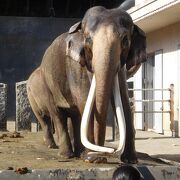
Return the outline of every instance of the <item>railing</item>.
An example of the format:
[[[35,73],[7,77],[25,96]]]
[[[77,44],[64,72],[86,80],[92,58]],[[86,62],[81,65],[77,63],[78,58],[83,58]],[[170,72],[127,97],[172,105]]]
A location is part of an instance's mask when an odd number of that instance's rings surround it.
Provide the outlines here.
[[[131,98],[131,100],[130,100],[134,107],[135,103],[135,102],[139,102],[146,103],[152,102],[157,103],[155,102],[160,102],[164,103],[165,102],[169,102],[169,110],[164,110],[162,107],[162,110],[158,111],[157,110],[147,111],[137,111],[133,110],[133,113],[169,113],[170,115],[170,129],[172,132],[172,136],[175,136],[175,131],[174,114],[174,84],[171,84],[169,88],[167,89],[127,89],[130,91],[163,91],[161,92],[165,91],[169,91],[170,95],[169,97],[170,97],[169,99],[165,100],[161,99],[163,100],[148,99],[138,100],[133,99],[135,98]],[[134,109],[136,108],[131,108]]]

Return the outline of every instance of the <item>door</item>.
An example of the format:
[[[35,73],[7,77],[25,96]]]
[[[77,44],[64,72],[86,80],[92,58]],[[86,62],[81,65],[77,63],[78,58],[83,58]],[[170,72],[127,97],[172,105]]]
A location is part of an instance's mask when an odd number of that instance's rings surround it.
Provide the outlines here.
[[[154,54],[150,54],[149,56],[148,54],[147,62],[144,63],[143,68],[143,86],[142,84],[143,89],[147,89],[141,93],[143,93],[142,96],[144,101],[143,104],[143,109],[145,113],[143,115],[144,124],[144,128],[145,130],[149,130],[153,129],[154,120],[153,117],[153,104],[152,100],[155,99],[152,97],[154,97],[152,89],[153,89],[154,70]]]
[[[155,52],[155,60],[154,77],[154,88],[160,90],[154,91],[153,95],[155,100],[163,100],[163,90],[161,90],[163,87],[163,50],[159,50]],[[153,128],[155,132],[159,133],[163,133],[163,117],[162,113],[154,113],[154,119]],[[161,102],[155,102],[154,105],[154,111],[162,111],[163,109],[163,103]]]

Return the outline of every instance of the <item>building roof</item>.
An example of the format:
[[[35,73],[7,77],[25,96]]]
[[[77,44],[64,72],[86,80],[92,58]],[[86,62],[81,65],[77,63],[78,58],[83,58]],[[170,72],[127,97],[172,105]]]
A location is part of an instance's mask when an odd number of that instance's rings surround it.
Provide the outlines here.
[[[136,24],[140,27],[147,33],[164,27],[168,25],[173,24],[179,21],[180,21],[180,0],[143,0],[145,1],[141,1],[141,3],[137,4],[132,8],[128,10],[128,12],[131,16],[135,24]]]

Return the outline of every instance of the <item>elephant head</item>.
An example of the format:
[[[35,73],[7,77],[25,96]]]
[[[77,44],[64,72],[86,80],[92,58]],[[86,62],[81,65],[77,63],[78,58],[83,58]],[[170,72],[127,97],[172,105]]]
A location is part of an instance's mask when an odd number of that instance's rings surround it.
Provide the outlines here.
[[[137,26],[133,22],[130,16],[124,10],[120,9],[107,9],[101,6],[97,6],[89,9],[86,13],[82,21],[77,23],[69,29],[70,34],[74,33],[78,31],[82,31],[84,38],[84,46],[88,45],[87,46],[92,55],[92,59],[85,64],[89,64],[89,70],[94,73],[93,82],[96,82],[94,86],[92,82],[92,84],[89,97],[90,96],[87,108],[85,107],[84,117],[88,119],[90,115],[90,110],[95,103],[95,111],[98,124],[98,130],[96,142],[99,146],[95,146],[89,143],[87,139],[81,139],[85,142],[84,144],[90,149],[97,151],[110,152],[110,153],[114,151],[114,149],[108,148],[101,148],[104,144],[105,136],[106,118],[109,100],[114,87],[115,94],[117,94],[115,100],[119,99],[120,100],[116,103],[119,108],[117,108],[117,116],[123,119],[123,114],[119,109],[123,109],[121,105],[120,98],[118,83],[118,79],[117,72],[125,66],[128,71],[132,67],[140,64],[146,60],[146,40],[144,32]],[[120,148],[123,152],[123,142],[120,142],[119,150]],[[125,130],[122,130],[121,139],[124,137]],[[125,125],[123,123],[122,125],[125,129]],[[86,130],[86,123],[84,127]]]

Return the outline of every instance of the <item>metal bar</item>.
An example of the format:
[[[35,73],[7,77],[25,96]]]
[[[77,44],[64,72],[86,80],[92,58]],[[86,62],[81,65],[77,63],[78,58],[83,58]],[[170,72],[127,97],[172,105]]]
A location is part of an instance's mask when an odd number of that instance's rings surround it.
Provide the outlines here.
[[[170,102],[170,100],[152,100],[149,99],[145,100],[134,100],[134,102]]]
[[[170,89],[128,89],[128,91],[170,91]]]
[[[170,115],[170,128],[172,132],[172,136],[175,137],[176,135],[175,129],[174,114],[174,84],[172,84],[171,83],[170,88],[166,89],[128,89],[128,91],[169,91],[170,95],[170,99],[168,100],[160,100],[148,99],[138,100],[132,99],[132,101],[135,105],[135,102],[140,102],[144,103],[153,102],[169,102],[170,110],[163,111],[163,108],[162,111],[154,111],[156,110],[152,111],[133,111],[133,113],[169,113]]]
[[[170,113],[172,111],[133,111],[133,113]]]

